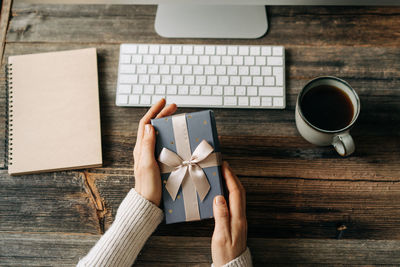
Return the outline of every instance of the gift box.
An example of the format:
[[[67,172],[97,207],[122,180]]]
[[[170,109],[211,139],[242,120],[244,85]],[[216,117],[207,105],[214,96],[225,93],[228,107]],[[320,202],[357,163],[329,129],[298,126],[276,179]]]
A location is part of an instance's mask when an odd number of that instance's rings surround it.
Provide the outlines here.
[[[188,221],[194,221],[213,217],[213,198],[218,195],[223,195],[223,179],[221,173],[221,163],[218,136],[213,111],[207,110],[199,112],[180,114],[153,120],[151,122],[156,131],[156,157],[161,170],[163,206],[166,224]]]

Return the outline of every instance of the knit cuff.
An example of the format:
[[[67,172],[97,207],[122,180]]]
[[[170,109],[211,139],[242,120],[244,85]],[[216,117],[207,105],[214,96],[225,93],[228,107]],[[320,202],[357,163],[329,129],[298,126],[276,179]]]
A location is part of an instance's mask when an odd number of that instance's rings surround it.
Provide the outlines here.
[[[162,210],[136,192],[134,189],[131,189],[123,201],[118,209],[115,220],[112,225],[100,239],[87,255],[79,262],[78,266],[131,266],[145,243],[149,237],[161,222],[163,218],[163,214]]]
[[[252,261],[250,251],[248,247],[242,254],[233,260],[222,266],[223,267],[252,267]],[[214,266],[213,264],[212,267]]]

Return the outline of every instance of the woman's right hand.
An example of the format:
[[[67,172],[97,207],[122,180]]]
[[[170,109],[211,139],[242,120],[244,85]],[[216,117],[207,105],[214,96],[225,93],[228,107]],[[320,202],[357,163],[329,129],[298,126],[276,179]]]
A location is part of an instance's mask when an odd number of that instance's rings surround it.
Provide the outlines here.
[[[215,222],[215,229],[212,238],[211,249],[212,247],[212,257],[214,266],[219,267],[224,265],[238,257],[246,250],[247,236],[246,203],[246,194],[244,189],[239,180],[230,168],[226,161],[222,166],[222,173],[226,182],[227,188],[229,192],[229,208],[224,197],[222,196],[217,196],[214,198],[213,207]]]

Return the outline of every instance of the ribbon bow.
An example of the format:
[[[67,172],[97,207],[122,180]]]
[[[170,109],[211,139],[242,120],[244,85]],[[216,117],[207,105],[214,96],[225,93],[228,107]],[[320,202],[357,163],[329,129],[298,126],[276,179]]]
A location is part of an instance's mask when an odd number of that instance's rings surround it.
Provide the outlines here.
[[[214,149],[207,141],[203,140],[197,147],[189,159],[185,160],[178,155],[167,148],[163,148],[160,154],[159,159],[162,174],[165,173],[171,172],[166,184],[166,188],[173,200],[175,200],[181,184],[185,183],[185,179],[191,179],[193,182],[197,191],[201,201],[203,201],[210,189],[210,185],[202,168],[215,166],[218,161],[217,153],[212,153]]]

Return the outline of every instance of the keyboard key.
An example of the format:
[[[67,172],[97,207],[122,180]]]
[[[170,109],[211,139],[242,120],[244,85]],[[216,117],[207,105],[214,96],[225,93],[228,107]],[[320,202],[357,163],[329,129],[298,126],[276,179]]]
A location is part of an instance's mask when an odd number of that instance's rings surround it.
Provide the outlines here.
[[[128,64],[122,64],[120,65],[119,66],[119,72],[122,73],[129,73],[134,74],[136,70],[136,65]]]
[[[166,57],[162,55],[158,55],[154,57],[154,64],[160,64],[158,65],[164,64],[165,58]]]
[[[120,73],[119,79],[120,77],[119,83],[125,83],[129,84],[130,82],[130,84],[137,83],[138,79],[138,75],[121,74]]]
[[[252,96],[257,96],[257,87],[251,86],[252,87],[247,87],[247,95]]]
[[[163,98],[165,97],[160,95],[155,95],[153,96],[152,97],[152,104],[155,104],[156,103]]]
[[[282,107],[284,106],[283,101],[283,97],[274,97],[273,100],[273,106],[278,107]]]
[[[151,55],[147,55],[143,56],[143,63],[146,64],[153,64],[153,59],[155,58]]]
[[[149,82],[149,75],[139,75],[139,83],[142,84],[148,84]]]
[[[263,77],[261,76],[254,76],[253,79],[253,85],[259,86],[263,85]]]
[[[227,76],[219,76],[219,84],[222,85],[228,85],[229,83],[229,77]]]
[[[151,65],[149,66],[148,67],[148,73],[151,74],[157,74],[158,72],[158,65]]]
[[[216,76],[207,76],[207,84],[212,85],[217,85],[218,81],[218,77]]]
[[[155,94],[161,95],[165,95],[166,90],[166,86],[164,85],[156,85],[155,88]]]
[[[259,56],[260,54],[260,47],[256,46],[252,46],[251,48],[250,46],[250,55],[255,56]]]
[[[215,73],[215,66],[205,66],[204,70],[204,74],[207,75],[214,75]]]
[[[183,81],[184,79],[182,75],[174,75],[173,78],[173,84],[179,85],[183,84]]]
[[[253,56],[247,56],[245,57],[244,58],[244,65],[251,66],[255,64],[255,60]]]
[[[117,95],[117,104],[127,104],[128,102],[128,95]]]
[[[226,66],[217,66],[216,69],[216,74],[219,75],[226,75]]]
[[[194,46],[194,54],[197,55],[203,55],[204,53],[204,46]]]
[[[172,75],[162,75],[161,78],[162,79],[161,83],[165,85],[172,84]]]
[[[166,64],[167,64],[171,65],[176,64],[176,56],[171,55],[167,55],[165,58],[165,60]]]
[[[275,84],[275,78],[271,76],[267,77],[264,77],[264,85],[267,86],[274,86]]]
[[[223,56],[221,60],[223,66],[224,65],[232,65],[232,57],[230,56]]]
[[[283,87],[259,87],[259,95],[262,96],[283,96]]]
[[[269,76],[272,75],[272,68],[268,66],[265,66],[261,67],[261,75],[265,76]]]
[[[239,97],[238,100],[239,106],[248,106],[248,97]]]
[[[130,61],[134,64],[138,64],[142,63],[142,56],[140,55],[134,55],[130,58],[133,59]]]
[[[169,74],[170,70],[170,66],[168,65],[161,65],[159,68],[159,73],[162,74]]]
[[[190,86],[190,95],[199,95],[200,93],[200,86],[194,85],[195,86]]]
[[[153,84],[160,84],[161,80],[161,76],[159,75],[151,75],[150,78],[150,83]]]
[[[202,66],[194,66],[193,69],[193,74],[198,75],[203,75],[204,73],[204,67]]]
[[[243,57],[241,56],[234,56],[233,59],[233,65],[243,65]]]
[[[138,85],[134,84],[133,86],[132,84],[132,93],[135,94],[142,94],[143,90],[143,85]]]
[[[259,106],[260,104],[260,97],[250,97],[250,106]]]
[[[200,56],[199,59],[199,64],[204,65],[208,65],[210,61],[210,57],[208,56]]]
[[[138,104],[139,102],[139,95],[130,95],[129,98],[129,104],[133,105],[134,104]]]
[[[123,64],[127,64],[131,63],[131,56],[129,55],[121,55],[120,58],[120,63]]]
[[[205,54],[208,55],[214,55],[215,53],[215,46],[205,46]]]
[[[178,87],[178,94],[181,95],[187,95],[189,91],[189,87],[185,85],[182,85]]]
[[[211,95],[211,86],[201,86],[201,94],[204,95]]]
[[[275,56],[282,56],[283,54],[283,47],[273,47],[272,50],[272,55]]]
[[[151,103],[151,96],[149,95],[142,95],[140,99],[140,104],[142,104],[147,105]]]
[[[199,85],[205,85],[206,83],[206,76],[200,75],[202,76],[196,76],[195,81],[196,84]]]
[[[137,52],[137,45],[131,44],[122,44],[121,47],[121,53],[128,54],[136,54]]]
[[[207,106],[205,107],[214,106],[221,106],[222,104],[222,97],[216,96],[199,96],[195,97],[189,96],[167,96],[166,101],[167,99],[167,103],[175,103],[179,106],[195,106],[193,105],[200,106]]]
[[[230,76],[230,85],[240,85],[240,76]]]
[[[249,47],[244,46],[240,46],[239,49],[239,55],[246,56],[244,55],[249,55]]]
[[[188,56],[188,64],[193,65],[197,65],[198,63],[199,58],[196,56]]]
[[[170,48],[172,48],[168,45],[161,45],[160,49],[160,53],[163,54],[170,54]]]
[[[222,95],[223,89],[223,87],[221,86],[213,86],[212,89],[212,94],[215,95]]]
[[[250,68],[250,75],[254,75],[257,76],[255,75],[260,75],[261,71],[260,72],[260,67],[258,66],[253,66],[251,67]]]
[[[240,95],[244,96],[246,93],[246,87],[242,86],[236,86],[236,91],[235,95],[239,96]]]
[[[184,65],[186,66],[182,66],[182,74],[187,75],[191,75],[193,71],[193,67],[189,65]]]
[[[148,54],[148,45],[139,45],[138,50],[138,54]]]
[[[231,106],[237,105],[237,98],[235,97],[224,97],[224,105]]]
[[[272,106],[272,97],[262,97],[261,100],[261,105],[264,106]]]
[[[173,54],[178,55],[182,53],[182,47],[179,45],[174,45],[170,48],[172,48],[171,50],[171,54]]]
[[[168,85],[167,88],[167,94],[172,95],[176,95],[177,93],[177,86],[175,85]]]
[[[185,55],[180,55],[182,56],[177,56],[177,64],[183,65],[187,64],[187,56]]]
[[[271,51],[271,47],[262,47],[261,50],[261,55],[264,56],[270,56],[272,54]]]
[[[234,87],[232,86],[225,86],[224,89],[224,95],[234,95]]]
[[[130,94],[131,92],[131,85],[129,84],[120,84],[118,87],[118,92],[122,94]]]
[[[241,81],[241,85],[251,85],[252,83],[252,77],[250,76],[242,76]]]
[[[239,66],[239,75],[249,75],[249,67],[247,66]]]
[[[221,57],[219,56],[211,56],[210,59],[210,64],[213,65],[220,65],[221,63]]]
[[[160,47],[158,46],[160,45],[150,45],[149,48],[149,54],[154,54],[152,55],[159,54]]]
[[[137,73],[140,74],[147,74],[147,65],[137,65]]]
[[[257,57],[256,58],[256,65],[260,66],[261,64],[261,66],[266,65],[266,58],[261,56]]]
[[[276,66],[283,65],[283,61],[282,57],[268,57],[267,59],[268,65],[272,66]]]
[[[190,55],[193,54],[193,46],[191,45],[184,45],[182,50],[182,54],[186,55]]]
[[[175,66],[171,66],[170,70],[171,74],[181,74],[181,66],[177,65],[173,65]]]
[[[154,94],[154,89],[155,89],[154,85],[144,85],[144,94]]]
[[[227,69],[227,74],[230,75],[237,75],[238,73],[238,67],[234,66],[228,66]]]
[[[216,49],[216,54],[219,55],[226,55],[226,47],[224,46],[217,46]]]
[[[228,46],[227,53],[229,55],[237,55],[238,53],[238,48],[235,46]]]
[[[195,84],[195,76],[191,75],[187,76],[185,76],[184,79],[184,84],[188,85],[192,85]]]

